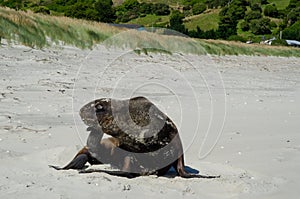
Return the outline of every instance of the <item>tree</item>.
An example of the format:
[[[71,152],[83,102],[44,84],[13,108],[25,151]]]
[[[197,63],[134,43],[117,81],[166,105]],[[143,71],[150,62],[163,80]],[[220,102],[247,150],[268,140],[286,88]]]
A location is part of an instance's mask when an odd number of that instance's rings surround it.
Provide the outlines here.
[[[139,7],[139,2],[136,0],[125,0],[123,4],[121,5],[127,10],[131,10],[137,7]],[[98,0],[101,1],[103,0]]]
[[[226,6],[220,11],[219,15],[220,19],[218,33],[219,31],[220,38],[226,39],[227,38],[232,35],[236,35],[237,33],[237,25],[239,20],[244,18],[247,4],[246,0],[233,0],[230,4]]]
[[[206,5],[203,3],[197,3],[193,5],[192,9],[193,15],[195,15],[200,14],[206,10]]]
[[[246,14],[244,19],[248,22],[254,19],[260,19],[262,16],[260,12],[258,11],[248,11],[250,12],[246,12],[248,13]]]
[[[264,15],[267,16],[272,17],[276,17],[274,18],[278,17],[278,12],[277,8],[275,4],[270,4],[266,6],[264,10]]]
[[[2,1],[1,2],[0,1],[1,5],[14,9],[18,10],[23,8],[23,0],[7,0],[5,1],[6,0]]]
[[[212,8],[223,7],[231,1],[227,0],[206,0],[205,3],[207,4],[208,8]]]
[[[268,0],[261,0],[261,5],[265,5],[269,3]]]
[[[152,14],[153,8],[154,7],[152,3],[144,3],[144,2],[140,4],[139,9],[141,13],[148,14]]]
[[[170,19],[170,29],[172,29],[182,33],[186,33],[186,31],[185,27],[183,23],[184,15],[178,11],[175,11],[171,14]]]
[[[154,14],[159,15],[169,15],[170,13],[170,9],[169,5],[160,3],[156,3],[158,4],[152,4],[152,10]]]
[[[115,12],[112,6],[113,6],[113,4],[112,0],[98,0],[95,4],[95,9],[97,12],[98,17],[98,21],[109,23],[114,21],[116,19]]]
[[[65,15],[69,17],[80,18],[86,19],[89,18],[90,20],[94,20],[95,19],[90,17],[92,16],[87,17],[86,12],[88,10],[93,6],[87,3],[79,2],[76,3],[74,5],[67,7],[65,11]]]
[[[250,6],[250,7],[252,11],[258,11],[258,12],[262,13],[262,9],[260,4],[258,3],[256,3]]]
[[[271,22],[269,18],[263,18],[259,19],[255,19],[251,21],[250,25],[250,29],[252,33],[257,34],[270,34],[271,32],[270,22]]]
[[[300,21],[300,7],[296,7],[298,8],[294,8],[289,11],[291,12],[288,12],[287,16],[287,20],[290,24],[291,25],[298,21],[299,19]]]
[[[293,9],[294,8],[300,7],[300,1],[298,0],[290,0],[289,4],[287,8],[289,10]]]

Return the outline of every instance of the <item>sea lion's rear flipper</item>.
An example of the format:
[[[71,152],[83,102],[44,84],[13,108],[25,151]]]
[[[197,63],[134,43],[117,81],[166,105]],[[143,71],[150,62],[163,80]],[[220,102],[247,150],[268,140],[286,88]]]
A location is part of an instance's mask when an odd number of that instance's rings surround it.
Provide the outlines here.
[[[64,167],[61,167],[63,168],[57,166],[49,165],[50,168],[53,168],[57,170],[61,170],[76,169],[76,170],[83,169],[85,165],[88,161],[88,155],[86,154],[80,154],[76,156],[69,164]]]
[[[78,172],[80,173],[84,173],[82,174],[86,173],[101,172],[116,176],[131,178],[134,178],[139,176],[141,175],[133,173],[122,171],[112,171],[108,170],[96,169],[90,169],[86,170],[82,170]]]
[[[90,155],[87,148],[85,147],[79,151],[71,162],[64,167],[60,167],[51,165],[48,166],[51,168],[53,168],[57,170],[63,170],[74,169],[78,170],[80,169],[84,169],[85,164],[89,161],[90,163],[91,161]]]

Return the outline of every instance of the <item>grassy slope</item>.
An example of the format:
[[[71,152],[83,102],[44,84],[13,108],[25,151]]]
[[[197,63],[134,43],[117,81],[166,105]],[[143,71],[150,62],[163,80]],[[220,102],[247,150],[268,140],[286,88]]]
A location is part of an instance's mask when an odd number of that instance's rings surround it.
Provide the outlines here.
[[[162,3],[167,4],[173,7],[173,6],[182,5],[183,5],[183,1],[185,0],[140,0],[140,2],[155,3]]]
[[[199,15],[194,16],[186,18],[184,23],[187,29],[188,28],[190,30],[196,30],[197,26],[198,26],[204,31],[215,29],[215,31],[218,27],[219,15],[220,9],[214,9],[212,10],[206,11],[206,12]]]
[[[107,46],[123,47],[126,46],[132,49],[145,49],[152,52],[177,52],[199,54],[236,55],[263,55],[286,56],[293,56],[300,57],[300,49],[284,47],[274,47],[258,45],[248,45],[240,43],[223,41],[197,40],[183,37],[162,35],[164,29],[159,29],[156,34],[143,31],[137,31],[133,30],[129,31],[120,30],[105,24],[63,17],[44,16],[37,14],[13,11],[15,10],[5,9],[0,7],[0,37],[10,41],[20,43],[28,46],[40,48],[47,46],[53,45],[53,43],[62,43],[76,46],[80,48],[93,47],[93,45],[102,43],[104,41]]]
[[[169,22],[169,16],[160,16],[152,15],[148,15],[144,17],[140,17],[136,19],[134,19],[128,22],[130,24],[137,24],[142,25],[146,27],[150,27],[154,25],[155,24],[164,24]]]

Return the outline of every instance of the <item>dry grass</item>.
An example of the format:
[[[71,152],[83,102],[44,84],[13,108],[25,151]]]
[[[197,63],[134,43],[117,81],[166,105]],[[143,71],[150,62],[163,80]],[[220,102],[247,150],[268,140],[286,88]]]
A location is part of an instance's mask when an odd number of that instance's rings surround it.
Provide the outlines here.
[[[296,57],[300,57],[300,49],[298,48],[283,46],[272,46],[260,44],[247,44],[239,42],[230,41],[216,40],[202,40],[198,42],[200,42],[202,46],[206,49],[209,54],[228,55],[247,55],[268,56],[275,56],[292,57],[292,56]]]
[[[125,31],[119,34],[113,36],[107,39],[103,44],[109,47],[120,47],[134,49],[140,49],[144,51],[155,51],[152,49],[157,49],[156,52],[183,53],[202,54],[206,54],[206,51],[201,44],[199,46],[199,42],[193,39],[185,37],[179,36],[181,35],[174,36],[166,35],[165,31],[168,31],[168,34],[173,34],[174,35],[177,33],[174,31],[170,31],[166,29],[155,29],[154,32],[139,31],[133,30]]]

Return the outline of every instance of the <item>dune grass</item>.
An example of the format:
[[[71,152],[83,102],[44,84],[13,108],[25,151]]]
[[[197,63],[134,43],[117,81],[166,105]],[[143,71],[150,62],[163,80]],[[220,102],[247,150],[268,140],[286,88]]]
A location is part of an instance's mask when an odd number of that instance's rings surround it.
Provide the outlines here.
[[[118,30],[105,24],[87,21],[71,19],[66,17],[44,16],[46,15],[36,14],[29,12],[17,11],[0,7],[0,37],[10,41],[17,41],[22,44],[32,47],[41,48],[45,46],[48,46],[54,43],[58,44],[60,42],[82,48],[91,48],[95,44],[104,40],[108,37],[118,32]]]
[[[129,30],[113,36],[104,41],[102,44],[111,47],[120,47],[132,49],[136,49],[136,52],[143,52],[147,54],[147,52],[168,53],[180,53],[203,54],[207,54],[205,49],[200,45],[198,41],[187,37],[183,37],[175,31],[171,31],[164,29],[157,28],[157,29],[152,30],[152,32]],[[173,35],[172,36],[164,34],[168,33]]]
[[[138,53],[175,53],[205,54],[226,55],[236,55],[291,56],[300,57],[300,49],[289,47],[279,47],[239,43],[235,42],[208,40],[202,40],[189,38],[174,31],[159,28],[155,29],[150,28],[148,31],[142,31],[121,29],[105,24],[63,17],[46,16],[38,14],[16,11],[4,8],[0,8],[0,38],[6,39],[9,42],[13,42],[36,48],[42,48],[58,44],[72,45],[81,48],[92,48],[97,44],[107,45],[107,47],[128,48],[134,50]]]
[[[225,55],[239,55],[260,56],[272,56],[293,57],[300,57],[300,49],[291,47],[281,46],[272,46],[257,44],[247,44],[239,42],[228,41],[214,40],[203,40],[199,41],[204,48],[208,54]]]

